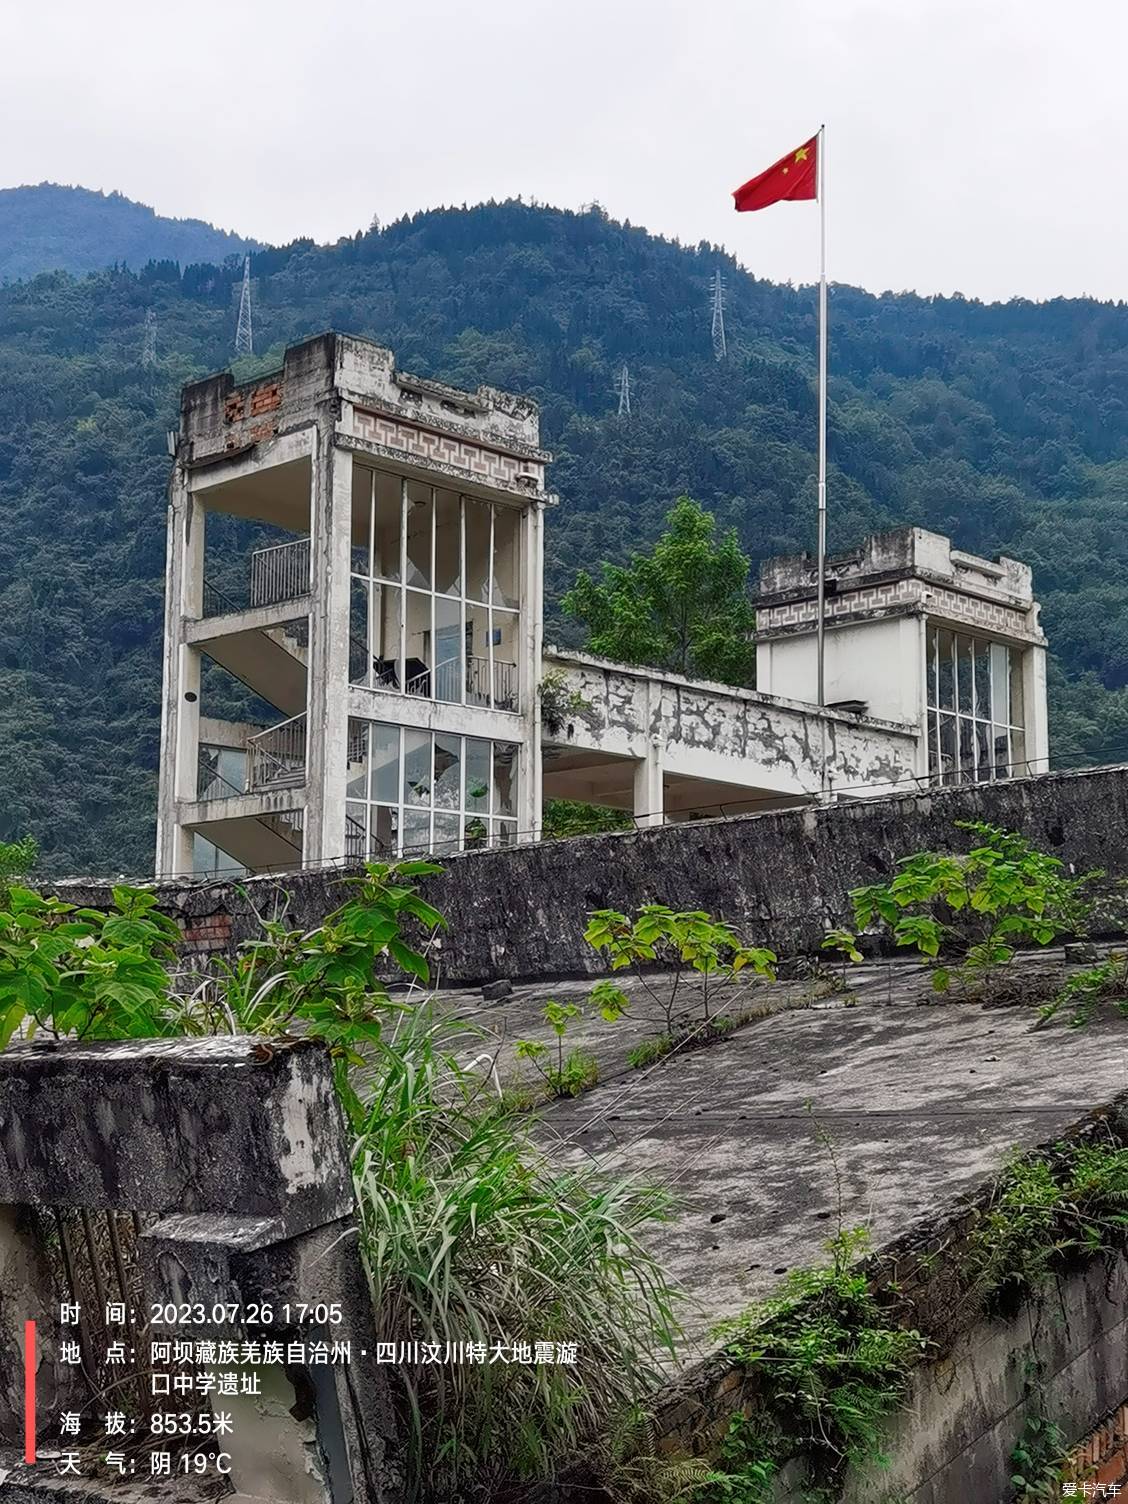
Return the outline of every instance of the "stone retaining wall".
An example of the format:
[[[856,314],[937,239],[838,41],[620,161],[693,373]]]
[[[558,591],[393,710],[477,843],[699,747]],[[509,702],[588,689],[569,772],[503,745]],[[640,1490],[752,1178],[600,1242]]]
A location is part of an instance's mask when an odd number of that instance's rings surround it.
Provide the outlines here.
[[[1100,867],[1116,878],[1128,877],[1128,765],[797,810],[673,825],[634,832],[582,837],[444,858],[445,873],[422,884],[426,896],[449,920],[441,945],[441,981],[466,986],[506,976],[516,982],[597,973],[600,964],[583,939],[586,914],[600,906],[630,910],[648,901],[704,910],[734,922],[743,933],[787,955],[815,952],[827,928],[850,921],[849,889],[889,877],[898,859],[917,850],[968,843],[970,837],[954,828],[958,820],[984,820],[1020,832],[1079,872]],[[273,912],[283,894],[290,923],[313,926],[343,897],[339,870],[251,880],[242,887],[227,881],[164,886],[161,905],[180,921],[187,949],[200,955],[228,949],[256,931],[255,909]],[[109,901],[109,885],[77,881],[55,885],[55,891],[76,902],[99,905]]]

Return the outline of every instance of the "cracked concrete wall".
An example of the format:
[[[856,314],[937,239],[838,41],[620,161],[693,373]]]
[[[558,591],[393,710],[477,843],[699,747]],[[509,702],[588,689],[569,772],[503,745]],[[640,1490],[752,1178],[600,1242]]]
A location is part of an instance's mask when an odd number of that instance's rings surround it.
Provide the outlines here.
[[[995,1176],[878,1251],[867,1264],[873,1286],[891,1296],[900,1325],[919,1330],[934,1343],[912,1372],[908,1393],[884,1427],[883,1446],[889,1466],[849,1472],[842,1504],[948,1504],[955,1499],[987,1504],[1013,1496],[1013,1450],[1040,1401],[1029,1394],[1032,1364],[1040,1365],[1044,1414],[1058,1425],[1069,1445],[1083,1439],[1128,1396],[1128,1260],[1123,1249],[1102,1254],[1060,1272],[1041,1294],[1009,1310],[990,1314],[965,1286],[969,1237],[994,1198]],[[719,1444],[735,1412],[754,1413],[759,1398],[755,1378],[719,1352],[671,1382],[655,1399],[655,1422],[662,1449],[703,1454]],[[1128,1146],[1128,1093],[1122,1093],[1034,1151],[1053,1158],[1064,1140]],[[777,1504],[798,1504],[806,1495],[788,1467],[773,1497]],[[537,1504],[591,1497],[568,1489],[536,1499]]]
[[[567,716],[563,731],[548,740],[568,749],[583,749],[642,760],[650,736],[661,741],[663,769],[669,775],[725,782],[738,786],[786,793],[817,792],[821,781],[821,727],[824,723],[836,787],[884,791],[916,773],[917,728],[828,710],[821,715],[814,706],[755,691],[690,680],[681,676],[627,668],[587,655],[547,652],[544,669],[562,676],[565,690],[583,702]]]

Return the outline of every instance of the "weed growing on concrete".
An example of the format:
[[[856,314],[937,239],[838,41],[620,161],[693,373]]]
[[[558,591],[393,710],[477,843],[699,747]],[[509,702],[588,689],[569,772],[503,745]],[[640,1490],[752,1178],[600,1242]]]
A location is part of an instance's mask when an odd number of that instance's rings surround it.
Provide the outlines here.
[[[543,674],[537,687],[540,704],[542,725],[549,736],[559,736],[565,729],[569,718],[592,709],[592,703],[579,691],[570,686],[566,673],[560,670],[549,670]]]
[[[570,1021],[582,1015],[582,1010],[575,1005],[550,1000],[544,1010],[544,1018],[556,1035],[555,1057],[543,1042],[529,1039],[517,1040],[514,1051],[518,1058],[530,1061],[543,1079],[552,1095],[558,1097],[575,1097],[597,1082],[599,1074],[598,1062],[588,1053],[575,1049],[565,1054],[564,1039]]]
[[[755,1418],[735,1417],[722,1450],[722,1465],[701,1497],[704,1504],[755,1504],[764,1497],[783,1464],[796,1455],[808,1459],[813,1470],[812,1485],[834,1488],[848,1466],[881,1464],[881,1425],[903,1398],[911,1366],[927,1345],[918,1331],[901,1328],[880,1305],[858,1260],[868,1248],[868,1236],[863,1229],[845,1229],[827,1243],[831,1261],[822,1267],[791,1271],[779,1292],[741,1317],[716,1329],[727,1351],[756,1383],[758,1399]]]
[[[1090,1140],[1059,1144],[1051,1155],[1016,1156],[1000,1178],[984,1218],[970,1235],[967,1271],[969,1284],[988,1309],[1006,1306],[1039,1292],[1054,1273],[1092,1256],[1122,1246],[1128,1237],[1128,1149]]]
[[[1074,974],[1051,1000],[1040,1008],[1036,1028],[1044,1027],[1064,1009],[1070,1011],[1067,1021],[1071,1027],[1083,1027],[1091,1022],[1100,1004],[1105,1001],[1113,1001],[1122,1014],[1128,1011],[1128,952],[1114,951],[1103,961]]]
[[[931,967],[935,991],[946,992],[955,980],[968,992],[980,994],[1003,966],[1013,958],[1016,943],[1049,944],[1063,933],[1082,933],[1093,908],[1082,891],[1102,873],[1091,872],[1075,878],[1065,877],[1063,864],[1018,835],[981,822],[958,821],[955,826],[978,837],[980,843],[967,853],[921,852],[900,861],[898,874],[887,884],[870,885],[851,890],[856,930],[884,925],[898,946],[914,947]],[[832,931],[823,942],[849,955],[857,940],[852,931]]]
[[[645,1038],[627,1052],[627,1063],[634,1068],[645,1068],[673,1054],[700,1048],[728,1036],[741,1025],[758,1017],[769,1016],[767,1012],[748,1010],[735,1015],[715,1014],[708,1022],[679,1028],[675,1034],[663,1033]]]
[[[821,949],[837,951],[842,959],[842,966],[840,982],[843,989],[847,987],[846,976],[848,963],[860,964],[864,958],[862,953],[858,948],[856,934],[843,928],[835,928],[828,931],[821,942]]]
[[[1010,1455],[1012,1469],[1011,1482],[1015,1490],[1014,1504],[1032,1504],[1036,1501],[1055,1500],[1061,1497],[1061,1488],[1064,1477],[1064,1460],[1067,1449],[1066,1437],[1058,1425],[1047,1417],[1042,1363],[1032,1358],[1026,1362],[1024,1385],[1027,1409],[1021,1433]]]
[[[407,1492],[426,1504],[462,1504],[494,1497],[503,1484],[546,1477],[611,1415],[638,1402],[659,1380],[659,1357],[672,1355],[677,1334],[673,1291],[639,1234],[668,1210],[664,1193],[587,1168],[565,1172],[552,1166],[532,1140],[531,1127],[490,1094],[489,1082],[460,1068],[453,1054],[466,1043],[463,1024],[436,1025],[425,1003],[392,999],[380,973],[393,966],[419,984],[428,980],[427,957],[402,940],[405,920],[433,931],[443,920],[415,891],[414,878],[442,869],[414,862],[367,867],[343,904],[313,931],[262,920],[260,936],[203,977],[172,974],[178,930],[147,891],[120,887],[108,912],[79,909],[14,884],[0,913],[0,1044],[41,1029],[60,1039],[112,1039],[236,1033],[319,1038],[331,1052],[340,1098],[355,1138],[354,1173],[362,1241],[379,1333],[385,1341],[437,1345],[438,1360],[395,1369],[412,1446]],[[447,1344],[473,1344],[478,1361],[443,1361]],[[516,1343],[523,1356],[490,1362],[495,1347],[510,1355]],[[537,1342],[550,1344],[553,1361],[535,1357]]]
[[[728,1032],[716,1013],[717,992],[734,981],[745,969],[774,980],[776,956],[770,949],[748,945],[739,936],[734,927],[702,911],[675,911],[665,905],[654,904],[641,907],[633,919],[615,910],[590,912],[584,939],[605,958],[612,974],[632,969],[638,983],[638,994],[649,999],[660,1034],[674,1043],[668,1054],[696,1040],[702,1032]],[[632,1014],[632,1000],[612,976],[595,983],[590,999],[609,1023]],[[659,967],[673,976],[668,987],[655,988],[650,973]],[[692,989],[688,984],[691,976],[699,979]],[[692,1011],[695,1001],[699,1007],[696,1017]]]
[[[117,885],[108,911],[80,908],[13,884],[0,914],[0,1048],[14,1038],[45,1032],[57,1039],[96,1040],[241,1034],[269,1037],[295,1033],[324,1041],[331,1053],[338,1091],[347,1113],[355,1120],[359,1109],[350,1074],[380,1041],[384,1027],[397,1014],[376,967],[386,959],[420,982],[428,976],[427,960],[401,938],[401,924],[409,918],[433,931],[442,917],[414,891],[413,878],[442,869],[423,861],[392,866],[373,864],[352,885],[350,898],[313,930],[290,929],[282,921],[262,920],[260,937],[246,943],[234,960],[219,959],[203,977],[172,972],[179,932],[176,923],[160,912],[153,892]]]
[[[672,1294],[657,1263],[639,1242],[640,1231],[668,1210],[665,1196],[630,1181],[612,1182],[588,1168],[565,1172],[552,1167],[531,1139],[531,1126],[481,1107],[482,1080],[461,1072],[446,1045],[448,1029],[421,1009],[406,1017],[382,1047],[358,1140],[355,1167],[363,1242],[371,1274],[379,1334],[389,1340],[476,1344],[483,1362],[411,1364],[398,1370],[409,1399],[416,1497],[436,1502],[493,1498],[503,1484],[544,1477],[613,1414],[631,1407],[656,1382],[659,1355],[672,1352],[676,1333]],[[573,1362],[531,1362],[535,1343],[573,1344]],[[530,1361],[489,1362],[495,1344],[528,1343]]]
[[[700,1497],[700,1487],[714,1471],[707,1459],[681,1454],[659,1454],[653,1419],[642,1405],[630,1406],[595,1438],[592,1471],[605,1495],[617,1504],[687,1504]]]
[[[667,1057],[676,1050],[676,1041],[671,1034],[661,1034],[645,1038],[627,1052],[627,1061],[630,1066],[637,1069],[643,1069]]]

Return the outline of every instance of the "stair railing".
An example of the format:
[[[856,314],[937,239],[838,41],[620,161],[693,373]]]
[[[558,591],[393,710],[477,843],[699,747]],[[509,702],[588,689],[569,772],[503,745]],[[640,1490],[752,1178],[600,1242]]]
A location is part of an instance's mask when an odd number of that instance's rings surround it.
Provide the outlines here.
[[[250,604],[252,608],[271,605],[308,595],[310,591],[310,538],[301,538],[253,551],[250,557]]]
[[[304,712],[247,739],[248,761],[248,789],[252,792],[265,792],[270,790],[300,786],[305,782],[306,736],[306,716]]]

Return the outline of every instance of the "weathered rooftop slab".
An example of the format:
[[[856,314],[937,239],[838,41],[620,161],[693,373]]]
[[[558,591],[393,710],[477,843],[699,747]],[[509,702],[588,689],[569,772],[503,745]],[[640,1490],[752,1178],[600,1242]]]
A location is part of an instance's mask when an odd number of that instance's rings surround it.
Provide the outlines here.
[[[823,1242],[838,1224],[868,1226],[875,1246],[900,1235],[994,1173],[1012,1150],[1045,1140],[1128,1086],[1128,1027],[1119,1018],[1099,1019],[1086,1029],[1034,1029],[1034,1007],[933,1001],[922,967],[904,963],[858,968],[849,1005],[832,997],[803,1002],[803,983],[754,984],[741,994],[761,1006],[782,1009],[700,1049],[639,1071],[625,1066],[625,1049],[645,1031],[588,1018],[569,1040],[597,1053],[604,1081],[574,1101],[555,1102],[545,1110],[544,1127],[561,1151],[668,1184],[679,1202],[675,1218],[649,1238],[675,1278],[692,1293],[686,1356],[708,1348],[709,1326],[767,1294],[787,1269],[820,1260]],[[499,1041],[498,1070],[503,1080],[512,1070],[515,1037],[552,1037],[539,1017],[547,997],[582,1001],[584,984],[519,988],[501,1005],[486,1007],[470,992],[446,995],[446,1006],[469,1015]],[[1066,974],[1060,953],[1023,957],[1018,973],[1044,993],[1047,973]]]

